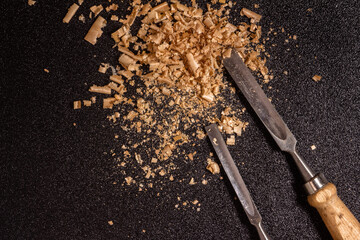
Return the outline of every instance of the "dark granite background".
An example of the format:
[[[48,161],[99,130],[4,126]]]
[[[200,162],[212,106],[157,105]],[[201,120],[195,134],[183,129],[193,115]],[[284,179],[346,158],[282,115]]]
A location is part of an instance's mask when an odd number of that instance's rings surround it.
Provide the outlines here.
[[[109,34],[117,27],[111,23],[95,47],[85,42],[83,38],[91,25],[91,20],[81,24],[76,18],[96,1],[86,1],[70,24],[63,24],[62,19],[73,1],[38,1],[32,8],[24,1],[1,1],[1,103],[1,212],[0,239],[257,239],[257,233],[249,223],[227,180],[221,180],[204,169],[207,157],[211,149],[210,143],[204,140],[196,161],[189,163],[179,161],[180,171],[175,174],[176,179],[206,175],[209,185],[191,185],[175,182],[143,192],[111,183],[124,177],[115,167],[108,150],[118,149],[127,139],[114,140],[114,135],[122,132],[117,128],[113,128],[105,118],[110,112],[97,107],[76,111],[72,110],[72,101],[92,96],[87,91],[89,84],[106,82],[107,77],[96,72],[99,62],[115,62],[118,55],[117,50],[103,51],[113,46]],[[360,1],[307,1],[303,0],[255,1],[238,1],[232,17],[243,20],[238,13],[243,6],[252,9],[256,2],[261,6],[257,11],[264,16],[261,22],[265,33],[272,27],[280,34],[270,37],[277,46],[267,48],[271,55],[267,65],[274,71],[275,79],[269,84],[274,88],[267,93],[298,140],[299,151],[314,169],[321,171],[336,185],[341,198],[359,220],[360,216],[359,105],[360,92],[359,81],[360,74],[359,49]],[[307,204],[305,195],[301,188],[301,180],[288,155],[281,153],[252,110],[248,110],[242,117],[251,124],[244,134],[230,150],[239,163],[240,171],[263,218],[264,227],[273,239],[331,239],[317,212]],[[199,199],[201,205],[200,213],[190,208],[174,209],[179,195],[185,200]],[[297,40],[284,45],[287,34],[297,35]],[[310,79],[315,73],[324,77],[318,84]],[[248,106],[240,94],[238,104]],[[318,147],[313,152],[309,147],[314,144]],[[285,33],[279,32],[279,27],[285,27]],[[44,73],[43,68],[49,69],[51,73]],[[114,222],[113,226],[107,225],[109,220]],[[121,9],[127,8],[126,0]],[[122,11],[122,17],[129,12]],[[285,69],[289,75],[282,74]]]

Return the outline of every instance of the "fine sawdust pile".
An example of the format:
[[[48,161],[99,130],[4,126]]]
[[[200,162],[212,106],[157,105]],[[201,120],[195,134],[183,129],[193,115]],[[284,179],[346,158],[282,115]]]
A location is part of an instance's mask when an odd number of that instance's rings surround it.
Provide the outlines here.
[[[266,84],[272,77],[266,67],[264,42],[260,42],[262,28],[258,24],[261,18],[259,14],[243,8],[238,16],[248,20],[234,26],[229,19],[230,10],[236,3],[222,1],[216,5],[207,4],[207,10],[200,9],[194,0],[190,7],[176,0],[161,3],[157,1],[144,4],[139,0],[131,2],[130,14],[122,19],[115,14],[118,7],[115,1],[102,5],[92,6],[89,18],[96,18],[85,39],[95,46],[100,37],[105,38],[102,29],[113,22],[119,22],[123,25],[110,35],[119,53],[118,64],[101,63],[97,71],[109,75],[109,83],[103,86],[92,85],[89,90],[97,95],[88,100],[74,101],[74,109],[79,109],[83,106],[89,107],[98,99],[102,99],[103,108],[113,110],[108,119],[112,121],[115,127],[121,128],[121,136],[116,135],[115,139],[122,139],[119,148],[111,152],[115,159],[122,175],[119,184],[126,185],[136,185],[140,191],[152,188],[154,184],[166,178],[170,181],[183,181],[187,184],[208,184],[204,174],[200,179],[195,179],[191,176],[187,179],[175,179],[173,173],[177,169],[179,161],[196,161],[201,157],[205,168],[215,174],[221,172],[213,156],[198,156],[197,151],[186,152],[189,147],[198,147],[205,143],[204,127],[210,123],[217,122],[221,131],[227,134],[228,145],[235,145],[236,136],[240,136],[248,124],[240,120],[244,108],[235,107],[234,103],[228,99],[237,95],[231,84],[223,80],[224,69],[220,58],[229,54],[229,48],[234,48],[240,53],[248,67],[256,73]],[[68,24],[79,8],[80,3],[71,6],[64,19]],[[82,13],[79,18],[82,22],[87,21]]]

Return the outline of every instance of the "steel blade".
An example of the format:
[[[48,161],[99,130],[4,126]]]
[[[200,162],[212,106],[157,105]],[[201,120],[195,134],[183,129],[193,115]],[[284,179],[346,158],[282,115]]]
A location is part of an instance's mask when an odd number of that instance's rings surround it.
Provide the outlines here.
[[[225,142],[221,135],[220,131],[218,129],[216,124],[212,124],[205,128],[208,136],[225,171],[239,199],[251,223],[255,225],[261,222],[261,217],[253,202],[249,192],[244,182],[234,161],[229,152]]]

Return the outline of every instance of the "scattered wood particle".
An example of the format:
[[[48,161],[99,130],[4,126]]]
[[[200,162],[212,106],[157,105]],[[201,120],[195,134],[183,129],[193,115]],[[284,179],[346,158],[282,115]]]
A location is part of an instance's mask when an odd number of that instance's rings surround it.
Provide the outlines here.
[[[169,179],[170,181],[174,181],[174,179],[173,175],[170,175]]]
[[[112,11],[116,11],[118,8],[118,4],[113,4],[115,3],[111,4],[110,6],[106,7],[106,10],[107,12]]]
[[[192,204],[196,205],[200,202],[199,201],[195,199],[196,200],[192,201]]]
[[[316,82],[317,82],[321,80],[322,78],[323,77],[319,75],[315,75],[311,78]]]
[[[254,4],[254,8],[256,8],[256,9],[260,7],[259,4]]]
[[[208,170],[213,174],[219,174],[220,172],[220,168],[218,164],[210,159],[207,159],[207,162],[208,164],[206,168]]]
[[[119,20],[118,16],[114,15],[112,15],[111,18],[112,21],[118,21]]]
[[[89,100],[83,100],[83,105],[87,107],[91,106],[92,102]]]
[[[31,6],[35,5],[36,1],[32,0],[28,0],[28,5]]]
[[[208,181],[204,179],[203,178],[202,183],[203,185],[207,185],[208,183]]]
[[[135,158],[139,165],[142,165],[143,163],[143,161],[141,155],[137,153],[135,153]]]
[[[45,68],[44,71],[47,73],[51,72],[49,70]]]
[[[85,1],[83,0],[78,0],[78,4],[81,5],[83,5],[81,4]]]
[[[73,108],[76,109],[80,109],[81,107],[81,101],[74,101],[73,104]]]
[[[313,144],[311,147],[311,150],[315,150],[316,148],[315,144],[314,146]]]
[[[70,21],[77,11],[79,7],[79,5],[78,5],[74,3],[75,4],[72,4],[69,8],[67,13],[63,19],[63,23],[69,23]]]
[[[236,136],[232,135],[228,138],[227,137],[226,144],[229,145],[235,145],[235,137]]]
[[[101,38],[102,32],[103,34],[102,28],[105,27],[107,22],[106,21],[103,17],[99,16],[91,27],[90,29],[86,35],[84,39],[94,45],[97,43],[97,40],[100,36]]]
[[[160,176],[164,176],[166,173],[166,172],[163,168],[159,173]]]
[[[111,221],[108,221],[108,223],[111,227],[113,225],[113,221],[109,220]]]
[[[105,94],[109,94],[110,96],[111,92],[111,88],[110,88],[107,86],[98,86],[94,85],[90,87],[89,91],[92,92],[100,93]]]
[[[259,22],[261,20],[262,16],[246,8],[242,8],[240,12],[241,15],[244,15],[249,18],[254,19],[255,22]]]
[[[103,6],[101,4],[99,5],[95,5],[91,7],[90,8],[91,12],[93,12],[95,16],[95,17],[103,10]]]
[[[133,182],[133,178],[130,176],[128,177],[126,177],[125,180],[127,184],[128,185],[129,185]]]
[[[107,70],[110,66],[108,63],[101,63],[101,65],[99,67],[98,72],[103,73],[105,74]]]
[[[82,21],[80,22],[85,23],[86,19],[85,21],[85,16],[82,14],[81,14],[78,19],[80,20],[78,21]]]
[[[114,98],[104,98],[103,101],[103,108],[106,109],[112,109],[113,107],[113,105],[116,99]]]
[[[193,177],[192,177],[189,183],[191,185],[195,185],[196,183]]]

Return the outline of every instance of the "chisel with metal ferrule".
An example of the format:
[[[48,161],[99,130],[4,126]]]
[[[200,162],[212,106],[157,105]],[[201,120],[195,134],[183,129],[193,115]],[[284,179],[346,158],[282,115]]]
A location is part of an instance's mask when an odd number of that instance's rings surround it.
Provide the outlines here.
[[[261,240],[270,240],[270,239],[265,232],[261,224],[262,219],[241,176],[237,167],[227,148],[226,144],[219,131],[216,124],[212,124],[205,128],[208,136],[226,173],[240,201],[251,224],[255,226],[257,230]]]
[[[229,73],[249,103],[272,136],[282,151],[285,151],[291,154],[305,182],[305,188],[308,194],[308,200],[309,204],[317,209],[334,240],[360,240],[360,225],[358,221],[337,195],[336,189],[335,185],[327,181],[323,174],[319,173],[316,174],[300,156],[296,150],[296,145],[297,141],[281,117],[270,102],[252,74],[245,64],[237,51],[232,48],[230,56],[223,59],[223,63]]]

